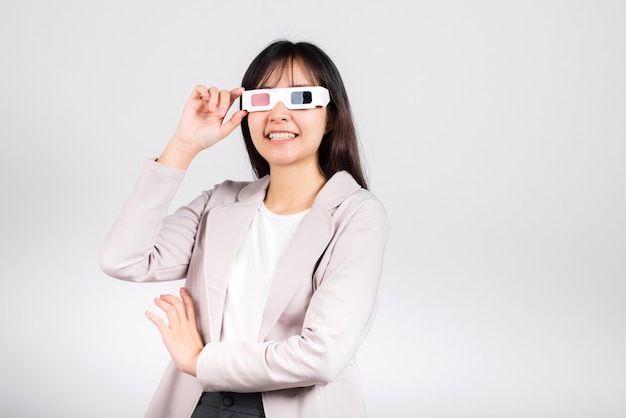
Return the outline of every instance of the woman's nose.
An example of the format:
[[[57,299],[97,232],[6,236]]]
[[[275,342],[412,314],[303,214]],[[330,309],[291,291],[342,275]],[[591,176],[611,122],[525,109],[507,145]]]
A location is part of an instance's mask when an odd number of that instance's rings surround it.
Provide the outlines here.
[[[270,115],[269,116],[271,121],[282,120],[286,120],[288,119],[290,114],[289,111],[283,103],[283,102],[279,101],[270,111]]]

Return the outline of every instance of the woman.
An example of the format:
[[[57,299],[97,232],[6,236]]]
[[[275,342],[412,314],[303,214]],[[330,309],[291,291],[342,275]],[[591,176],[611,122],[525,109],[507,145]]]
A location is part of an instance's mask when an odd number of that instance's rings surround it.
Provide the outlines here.
[[[154,300],[167,317],[167,322],[149,311],[145,314],[157,327],[172,358],[145,417],[218,417],[223,410],[232,410],[240,416],[295,417],[361,417],[366,415],[355,356],[374,319],[388,223],[383,206],[367,189],[359,157],[359,151],[350,106],[340,74],[330,58],[314,44],[279,41],[270,44],[253,61],[244,76],[241,87],[229,91],[197,86],[189,97],[174,135],[158,159],[146,161],[133,191],[106,238],[101,257],[101,268],[112,277],[134,281],[187,280],[179,295],[162,295]],[[256,180],[251,182],[225,181],[205,193],[167,217],[168,208],[190,162],[198,153],[228,136],[240,124]],[[225,121],[227,110],[241,96],[242,108]]]

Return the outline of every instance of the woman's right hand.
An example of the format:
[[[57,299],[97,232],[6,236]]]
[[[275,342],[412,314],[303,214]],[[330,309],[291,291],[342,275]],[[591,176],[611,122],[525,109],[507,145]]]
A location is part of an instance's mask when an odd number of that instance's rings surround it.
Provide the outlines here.
[[[177,128],[174,134],[163,153],[157,160],[161,163],[173,165],[182,168],[186,168],[196,154],[225,138],[236,128],[247,113],[244,109],[234,113],[231,118],[225,121],[226,113],[233,103],[244,91],[244,87],[239,87],[232,90],[220,90],[216,87],[207,88],[199,84],[190,95],[185,105]]]

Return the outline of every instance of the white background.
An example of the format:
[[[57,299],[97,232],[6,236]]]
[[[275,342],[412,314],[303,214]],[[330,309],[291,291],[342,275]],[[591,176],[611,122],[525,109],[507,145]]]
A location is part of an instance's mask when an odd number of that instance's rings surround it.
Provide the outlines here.
[[[275,38],[312,41],[326,50],[340,68],[352,101],[373,191],[386,205],[391,224],[377,323],[359,353],[363,380],[371,418],[418,417],[626,417],[626,3],[618,1],[312,1],[46,1],[3,2],[0,8],[0,166],[1,192],[0,415],[4,417],[140,417],[150,399],[168,358],[157,331],[142,314],[158,293],[176,290],[181,283],[138,285],[105,277],[98,267],[99,245],[134,183],[144,158],[158,155],[174,129],[186,97],[197,83],[230,88],[237,87],[250,60]],[[239,131],[201,156],[193,163],[175,204],[183,204],[224,178],[250,179],[251,173]]]

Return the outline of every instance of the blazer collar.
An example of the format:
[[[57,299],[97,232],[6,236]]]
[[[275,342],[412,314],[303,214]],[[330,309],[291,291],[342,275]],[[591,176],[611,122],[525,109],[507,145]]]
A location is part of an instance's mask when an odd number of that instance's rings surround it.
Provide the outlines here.
[[[329,210],[336,208],[338,206],[350,195],[361,188],[361,187],[347,171],[339,171],[331,177],[320,191],[317,196],[314,203],[324,209]]]
[[[236,201],[240,202],[244,202],[249,200],[253,200],[264,199],[267,189],[269,185],[270,179],[269,174],[257,180],[251,182],[240,190],[237,196]]]

